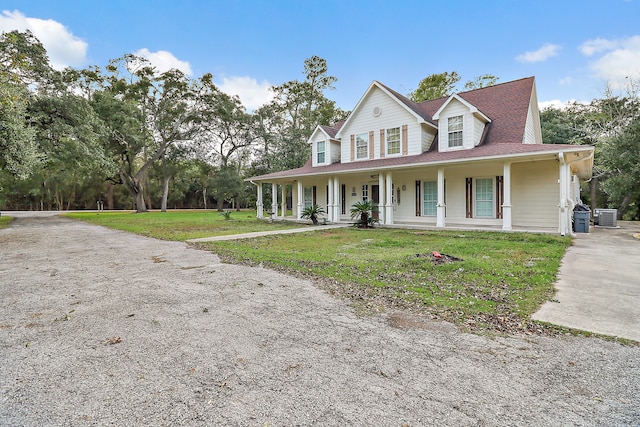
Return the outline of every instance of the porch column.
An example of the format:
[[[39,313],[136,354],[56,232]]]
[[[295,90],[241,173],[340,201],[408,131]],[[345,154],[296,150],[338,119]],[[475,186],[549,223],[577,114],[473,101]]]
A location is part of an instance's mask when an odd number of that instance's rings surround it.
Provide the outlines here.
[[[286,215],[286,184],[283,183],[281,186],[281,198],[282,202],[281,207],[282,219],[284,219]]]
[[[386,195],[385,174],[380,172],[378,175],[379,200],[378,201],[378,219],[381,224],[386,224]]]
[[[304,194],[302,182],[298,180],[297,185],[297,206],[296,219],[299,220],[301,219],[302,212],[304,209]]]
[[[258,183],[256,184],[257,190],[257,199],[256,203],[257,213],[257,218],[263,218],[263,192],[262,183]]]
[[[445,227],[445,210],[446,208],[444,194],[445,190],[444,179],[444,168],[439,168],[437,172],[437,196],[436,215],[436,227]]]
[[[341,201],[340,192],[340,182],[337,176],[333,178],[334,183],[333,186],[334,193],[333,191],[334,197],[334,205],[333,222],[340,222],[340,212],[341,214],[340,205],[340,199]]]
[[[503,196],[502,213],[503,221],[502,230],[512,230],[512,215],[511,208],[512,210],[511,199],[511,162],[505,162],[503,168]]]
[[[327,191],[327,195],[328,201],[326,215],[327,213],[328,221],[331,222],[335,220],[333,218],[334,212],[333,208],[334,204],[334,182],[332,177],[329,177],[328,180]]]
[[[559,208],[559,234],[563,236],[570,232],[571,221],[568,219],[569,212],[567,200],[567,176],[568,166],[565,161],[564,154],[560,152],[559,157],[559,178],[558,182],[560,187],[559,190],[560,197]]]
[[[386,197],[386,203],[385,210],[386,208],[385,217],[385,221],[384,223],[389,225],[393,223],[393,194],[392,173],[387,171],[386,178],[386,189],[385,193]]]
[[[278,193],[277,188],[278,190],[278,184],[274,183],[272,183],[272,202],[271,211],[274,219],[278,218]]]

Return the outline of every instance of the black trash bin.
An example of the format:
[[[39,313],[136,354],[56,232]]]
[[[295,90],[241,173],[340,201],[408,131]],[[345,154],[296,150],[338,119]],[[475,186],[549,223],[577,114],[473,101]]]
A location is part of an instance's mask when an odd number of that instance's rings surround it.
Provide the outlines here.
[[[587,206],[583,205],[578,205],[574,208],[573,215],[573,228],[574,232],[579,233],[589,233],[590,219],[590,210]]]

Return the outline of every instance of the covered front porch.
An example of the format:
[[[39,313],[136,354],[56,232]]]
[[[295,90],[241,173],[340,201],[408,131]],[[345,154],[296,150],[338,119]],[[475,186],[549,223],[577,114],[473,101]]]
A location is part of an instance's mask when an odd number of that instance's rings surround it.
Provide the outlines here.
[[[325,212],[325,221],[331,223],[351,223],[350,210],[354,203],[372,200],[378,206],[377,219],[380,226],[388,226],[515,231],[551,232],[563,235],[572,233],[573,208],[580,198],[580,184],[578,174],[583,175],[577,166],[589,159],[579,155],[560,153],[538,153],[517,158],[480,159],[472,161],[413,165],[391,168],[336,170],[302,174],[278,173],[253,179],[257,189],[257,217],[278,219],[301,220],[305,208],[318,204]],[[292,211],[288,215],[287,200]],[[265,192],[269,194],[265,205]]]

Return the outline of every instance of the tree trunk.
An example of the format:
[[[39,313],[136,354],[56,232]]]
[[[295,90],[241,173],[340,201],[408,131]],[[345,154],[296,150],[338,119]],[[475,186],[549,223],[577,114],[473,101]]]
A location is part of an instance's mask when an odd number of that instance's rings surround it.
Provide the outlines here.
[[[135,192],[136,208],[137,213],[147,212],[148,210],[145,203],[144,197],[144,193],[142,190]]]
[[[113,210],[114,208],[114,186],[112,182],[108,180],[107,185],[107,204],[108,210]]]
[[[224,210],[224,199],[220,198],[219,198],[217,202],[217,209],[220,213],[221,212]]]
[[[170,178],[164,174],[163,179],[163,194],[162,198],[161,211],[166,213],[167,209],[167,203],[169,188],[169,180]]]
[[[202,191],[203,199],[204,208],[206,211],[207,207],[207,190],[205,186]]]

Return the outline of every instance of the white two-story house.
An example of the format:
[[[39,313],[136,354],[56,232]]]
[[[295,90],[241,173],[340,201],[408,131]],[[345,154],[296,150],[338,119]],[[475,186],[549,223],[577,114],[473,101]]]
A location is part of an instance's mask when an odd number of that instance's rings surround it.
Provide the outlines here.
[[[265,209],[280,218],[285,216],[285,197],[287,186],[291,186],[293,197],[293,217],[299,219],[305,206],[317,204],[323,207],[329,222],[350,222],[350,208],[356,201],[373,200],[379,205],[378,219],[382,225],[407,224],[441,227],[461,227],[559,231],[563,235],[571,232],[572,210],[579,196],[579,181],[591,178],[594,148],[589,146],[542,144],[535,78],[531,77],[419,103],[415,103],[377,81],[370,85],[347,119],[333,127],[319,126],[307,141],[312,146],[312,157],[303,167],[250,178],[258,190],[257,207],[258,217],[263,217]],[[263,188],[265,184],[272,186],[272,206],[263,206]]]

